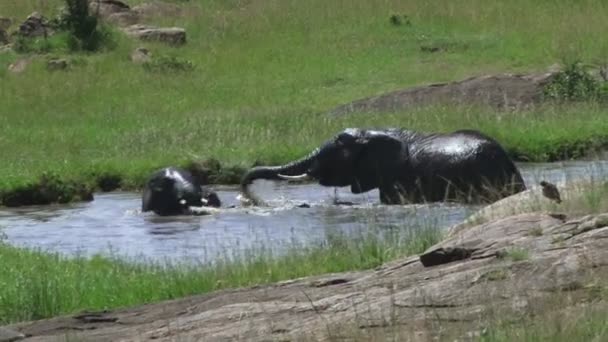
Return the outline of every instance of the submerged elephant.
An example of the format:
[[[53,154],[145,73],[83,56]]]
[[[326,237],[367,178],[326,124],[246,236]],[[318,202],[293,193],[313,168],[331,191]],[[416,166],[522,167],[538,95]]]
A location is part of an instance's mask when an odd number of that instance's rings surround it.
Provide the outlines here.
[[[500,144],[493,139],[475,130],[461,130],[446,134],[432,133],[422,133],[394,128],[375,130],[348,128],[303,158],[282,166],[260,166],[250,169],[243,177],[241,183],[242,196],[256,205],[259,201],[247,188],[255,179],[290,180],[316,179],[320,185],[337,187],[350,186],[353,194],[363,193],[378,188],[381,202],[387,204],[418,203],[444,201],[455,201],[469,203],[491,202],[526,189],[519,171]]]
[[[221,203],[216,193],[211,190],[201,186],[200,182],[189,172],[179,168],[169,167],[154,172],[149,178],[144,189],[142,200],[142,212],[152,211],[161,216],[192,214],[202,213],[201,211],[197,211],[196,208],[207,207],[220,207]]]

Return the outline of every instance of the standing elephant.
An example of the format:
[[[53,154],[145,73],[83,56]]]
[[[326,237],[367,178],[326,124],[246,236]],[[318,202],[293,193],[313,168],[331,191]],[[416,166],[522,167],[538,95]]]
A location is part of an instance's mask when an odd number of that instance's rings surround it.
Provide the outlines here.
[[[431,134],[393,128],[376,130],[348,128],[303,158],[282,166],[261,166],[250,169],[242,178],[241,189],[243,197],[255,203],[259,201],[247,188],[255,179],[286,180],[316,179],[320,185],[337,187],[350,186],[352,193],[362,193],[378,188],[381,202],[387,204],[418,203],[444,201],[455,201],[467,203],[477,203],[490,202],[525,190],[525,184],[517,168],[497,141],[475,130],[461,130],[445,134],[435,133]]]
[[[154,172],[149,178],[145,186],[142,201],[142,212],[152,211],[161,216],[193,214],[194,212],[191,207],[220,207],[221,203],[216,193],[209,189],[202,187],[199,181],[189,172],[179,168],[169,167]]]

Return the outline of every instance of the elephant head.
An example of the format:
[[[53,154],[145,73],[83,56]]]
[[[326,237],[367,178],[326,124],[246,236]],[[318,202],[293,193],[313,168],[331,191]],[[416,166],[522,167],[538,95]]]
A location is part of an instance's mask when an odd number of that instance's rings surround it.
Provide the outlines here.
[[[402,140],[390,134],[392,131],[379,131],[355,129],[347,129],[342,132],[303,158],[282,166],[268,166],[254,167],[245,174],[241,182],[241,189],[244,197],[251,200],[255,204],[260,204],[259,200],[248,191],[248,187],[255,179],[286,180],[298,180],[313,179],[318,181],[320,185],[337,187],[350,186],[353,193],[361,193],[391,184],[400,168],[402,171],[407,154],[407,149]]]
[[[201,186],[199,181],[187,171],[179,168],[168,167],[155,172],[149,178],[145,186],[142,201],[142,212],[152,211],[161,216],[186,214],[190,213],[190,207],[197,207],[208,206],[219,207],[221,203],[216,193]]]

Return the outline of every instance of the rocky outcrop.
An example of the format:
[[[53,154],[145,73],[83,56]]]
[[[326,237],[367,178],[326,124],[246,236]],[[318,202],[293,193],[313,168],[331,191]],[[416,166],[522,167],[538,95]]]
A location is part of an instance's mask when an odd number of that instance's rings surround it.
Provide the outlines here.
[[[182,15],[182,7],[178,5],[161,1],[155,1],[142,3],[131,8],[130,6],[123,2],[116,0],[91,0],[89,5],[90,12],[97,15],[108,23],[121,27],[125,27],[137,24],[143,20],[147,20],[162,17],[162,18],[179,16]]]
[[[127,4],[121,1],[117,0],[89,0],[89,12],[100,17],[105,19],[110,17],[110,16],[118,13],[129,12],[131,8]]]
[[[10,42],[9,37],[6,31],[2,28],[0,28],[0,46],[8,44]]]
[[[7,31],[10,27],[12,24],[12,20],[9,18],[4,17],[0,17],[0,30],[4,30]]]
[[[245,289],[222,291],[128,309],[99,312],[89,312],[41,321],[16,324],[7,328],[31,336],[25,340],[39,341],[63,338],[68,330],[75,339],[91,341],[146,340],[170,341],[177,340],[232,341],[304,340],[317,341],[360,339],[369,341],[371,336],[393,340],[451,340],[465,336],[473,336],[495,320],[516,322],[547,311],[574,310],[586,303],[605,304],[597,287],[608,282],[608,214],[575,218],[530,212],[463,229],[420,255],[395,261],[373,270],[305,278]]]
[[[487,105],[497,109],[522,109],[530,107],[542,101],[543,87],[551,81],[556,72],[552,71],[546,73],[519,75],[508,74],[483,76],[469,78],[462,81],[436,84],[405,89],[359,100],[337,107],[331,111],[329,115],[341,115],[356,112],[382,112],[403,111],[425,106],[441,104]]]
[[[151,26],[137,24],[139,25],[133,25],[125,28],[125,32],[132,37],[144,41],[151,41],[162,42],[171,45],[178,46],[186,43],[186,33],[184,29],[175,27],[169,28],[162,28]]]
[[[164,18],[181,16],[183,14],[183,10],[181,6],[172,3],[161,1],[153,1],[149,2],[143,3],[133,7],[132,11],[138,14],[141,18],[146,19],[156,18],[160,17]]]
[[[13,342],[21,340],[25,338],[25,335],[21,333],[11,330],[0,327],[0,342]]]
[[[26,19],[19,27],[17,34],[27,38],[40,37],[48,37],[54,33],[49,24],[47,19],[38,12],[32,12]]]
[[[581,215],[585,211],[580,208],[580,203],[585,203],[587,194],[598,185],[588,181],[577,181],[579,182],[562,183],[558,183],[557,186],[563,200],[561,204],[557,204],[543,195],[541,185],[529,185],[527,190],[492,203],[484,207],[472,215],[462,222],[449,228],[449,235],[453,235],[464,229],[487,222],[496,220],[517,214],[544,211],[548,211],[557,212],[566,210],[570,212],[580,212]]]

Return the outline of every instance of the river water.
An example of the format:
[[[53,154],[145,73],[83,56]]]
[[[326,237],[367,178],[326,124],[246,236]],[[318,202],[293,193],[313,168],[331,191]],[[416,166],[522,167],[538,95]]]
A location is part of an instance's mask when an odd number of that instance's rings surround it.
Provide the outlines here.
[[[214,215],[202,216],[159,217],[151,213],[140,213],[141,198],[139,193],[114,193],[96,194],[94,202],[63,205],[39,206],[16,208],[0,208],[0,231],[11,244],[60,252],[71,255],[113,254],[123,257],[170,262],[207,262],[236,255],[254,249],[264,249],[279,253],[293,247],[322,243],[331,235],[340,234],[354,237],[371,231],[425,229],[429,227],[446,228],[461,221],[480,207],[473,206],[437,204],[426,205],[390,206],[379,205],[377,190],[360,195],[352,195],[347,188],[327,188],[316,185],[291,185],[283,182],[257,181],[252,190],[269,203],[269,208],[242,208],[236,199],[237,188],[221,187],[216,188],[224,206],[234,206]],[[537,185],[541,178],[558,183],[582,179],[600,179],[608,177],[608,161],[578,161],[557,163],[519,164],[527,185]],[[354,202],[354,205],[335,205],[336,196],[340,201]],[[300,207],[304,202],[311,207]]]

